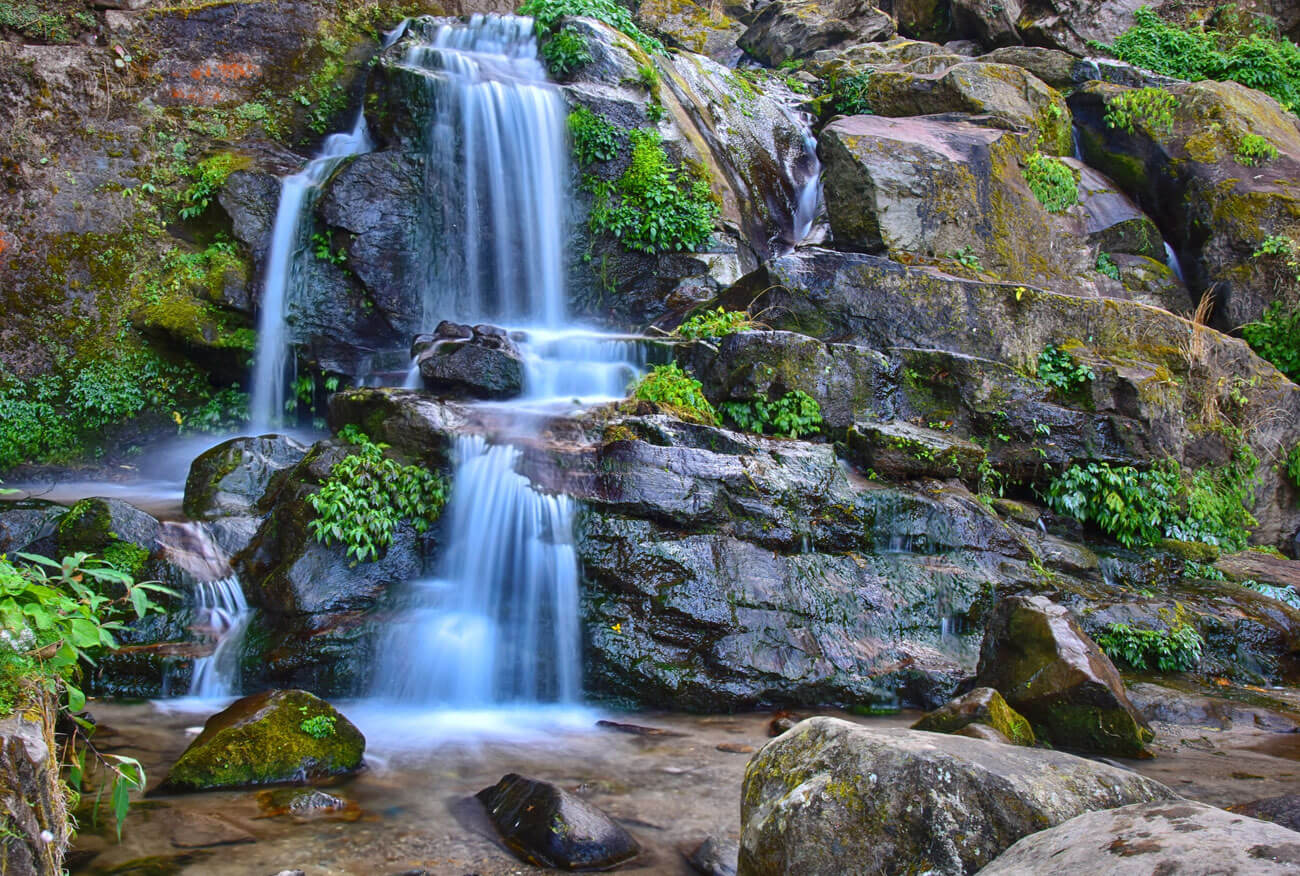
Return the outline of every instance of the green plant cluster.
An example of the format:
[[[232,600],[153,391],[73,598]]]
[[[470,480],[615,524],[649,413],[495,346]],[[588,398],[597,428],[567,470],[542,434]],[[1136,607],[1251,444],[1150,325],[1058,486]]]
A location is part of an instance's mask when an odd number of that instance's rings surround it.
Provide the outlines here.
[[[534,19],[539,32],[552,32],[560,20],[566,17],[585,17],[598,20],[621,32],[647,53],[665,54],[665,49],[661,41],[641,30],[634,21],[628,8],[613,0],[528,0],[517,9],[519,15],[530,17]]]
[[[1174,112],[1180,104],[1176,95],[1159,88],[1142,88],[1121,93],[1107,100],[1104,120],[1107,127],[1120,129],[1134,135],[1140,126],[1154,132],[1170,131],[1174,123]]]
[[[1296,444],[1288,453],[1283,461],[1283,467],[1286,474],[1294,486],[1300,489],[1300,444]]]
[[[326,739],[336,734],[336,716],[320,714],[301,721],[299,728],[302,732],[316,739]]]
[[[1095,267],[1098,272],[1114,280],[1120,280],[1121,276],[1119,268],[1111,254],[1104,252],[1100,252],[1097,257]]]
[[[1287,586],[1278,586],[1260,582],[1251,579],[1241,582],[1242,586],[1284,603],[1300,612],[1300,593],[1295,588]]]
[[[1024,176],[1032,192],[1045,209],[1054,213],[1062,212],[1078,202],[1078,173],[1059,159],[1045,154],[1040,151],[1036,151],[1027,156],[1024,167]]]
[[[632,386],[631,393],[634,398],[665,406],[681,418],[716,426],[718,420],[717,412],[704,395],[702,383],[681,369],[675,361],[667,364],[655,366]]]
[[[335,250],[330,235],[320,232],[314,232],[311,237],[312,251],[316,259],[337,266],[345,264],[347,260],[347,252],[341,248]]]
[[[329,477],[318,492],[307,498],[318,516],[307,524],[313,535],[323,544],[342,543],[346,548],[346,554],[357,562],[373,560],[391,543],[399,523],[408,520],[418,533],[426,531],[439,516],[447,498],[447,485],[440,475],[417,465],[403,465],[384,455],[388,445],[373,442],[355,426],[347,426],[339,434],[340,438],[355,446],[355,450],[333,465]]]
[[[1279,151],[1264,137],[1249,132],[1239,138],[1234,149],[1234,156],[1237,162],[1246,166],[1257,166],[1279,157]]]
[[[1126,664],[1136,670],[1157,669],[1164,672],[1190,671],[1199,665],[1205,642],[1199,632],[1188,623],[1175,624],[1173,630],[1155,630],[1138,628],[1122,623],[1113,623],[1096,635],[1095,641],[1111,659]]]
[[[962,266],[970,270],[977,271],[983,271],[983,266],[981,260],[972,247],[969,245],[963,245],[960,249],[947,253],[948,257],[952,259]]]
[[[1040,380],[1064,393],[1071,393],[1083,388],[1095,378],[1095,374],[1089,365],[1079,362],[1067,351],[1050,344],[1040,353],[1037,364],[1037,375]]]
[[[567,124],[571,139],[573,155],[580,167],[586,167],[598,161],[610,161],[617,155],[619,142],[619,129],[586,107],[579,107],[568,115]]]
[[[730,311],[720,306],[713,310],[705,310],[693,315],[676,328],[673,334],[686,339],[718,339],[729,335],[751,330],[758,326],[746,311]]]
[[[183,194],[179,214],[182,219],[189,220],[197,218],[203,214],[229,176],[241,163],[237,157],[228,152],[219,152],[200,161],[188,171],[193,181]]]
[[[742,430],[762,434],[766,431],[776,436],[795,438],[819,432],[823,423],[819,403],[801,390],[794,390],[774,400],[760,396],[744,401],[723,402],[721,406],[724,414]]]
[[[833,112],[838,115],[861,115],[872,114],[868,98],[868,89],[872,72],[868,71],[836,79],[831,84],[831,104]]]
[[[1192,81],[1208,79],[1237,82],[1267,93],[1292,112],[1300,112],[1300,47],[1288,39],[1279,38],[1261,26],[1245,34],[1201,27],[1182,29],[1165,22],[1151,8],[1143,7],[1134,13],[1135,24],[1121,35],[1109,49],[1117,58],[1158,73]]]
[[[1294,382],[1300,382],[1300,305],[1275,301],[1265,311],[1261,319],[1242,326],[1242,336],[1257,354],[1270,362]]]
[[[696,251],[709,242],[719,209],[705,178],[674,166],[663,149],[659,132],[649,129],[635,129],[627,132],[631,149],[630,162],[624,173],[614,182],[599,180],[589,176],[584,183],[594,196],[589,221],[592,232],[609,232],[629,249],[651,254],[669,251]]]
[[[76,35],[85,30],[94,30],[98,23],[94,15],[89,12],[84,3],[41,0],[34,2],[23,0],[3,0],[0,4],[0,30],[9,29],[21,35],[25,42],[35,41],[47,43],[68,43],[73,41]]]
[[[586,38],[580,31],[571,26],[564,26],[549,36],[540,49],[542,57],[552,75],[562,78],[580,69],[593,60]]]

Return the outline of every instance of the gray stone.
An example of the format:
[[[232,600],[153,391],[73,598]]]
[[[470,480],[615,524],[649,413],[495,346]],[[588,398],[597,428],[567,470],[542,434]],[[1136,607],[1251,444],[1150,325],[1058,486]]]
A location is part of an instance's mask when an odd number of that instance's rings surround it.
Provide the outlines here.
[[[260,502],[277,475],[297,465],[305,455],[308,447],[285,435],[264,435],[256,437],[240,437],[221,443],[198,456],[191,465],[185,488],[184,509],[189,518],[210,519],[232,516],[258,516]]]
[[[702,876],[736,876],[739,851],[738,841],[727,839],[719,839],[710,835],[687,856],[688,863]]]
[[[859,423],[848,430],[846,442],[851,458],[865,469],[869,469],[888,480],[906,480],[920,477],[959,478],[971,485],[977,484],[980,477],[979,468],[986,455],[984,448],[951,434],[898,421],[880,423],[872,422]]]
[[[474,326],[470,338],[435,336],[434,340],[417,354],[418,367],[426,389],[439,395],[457,398],[503,399],[518,395],[523,389],[524,372],[523,359],[517,347],[501,330],[488,326]]]
[[[896,29],[893,20],[867,0],[774,0],[760,11],[738,42],[743,49],[770,66],[777,67],[785,60],[803,58],[822,50],[887,39],[895,35]]]
[[[54,747],[54,726],[56,705],[47,694],[37,693],[33,702],[21,702],[11,715],[0,719],[0,807],[8,832],[4,843],[0,845],[0,870],[20,876],[62,873],[63,855],[68,846],[70,835],[64,790]],[[51,838],[47,842],[43,836],[47,831]]]

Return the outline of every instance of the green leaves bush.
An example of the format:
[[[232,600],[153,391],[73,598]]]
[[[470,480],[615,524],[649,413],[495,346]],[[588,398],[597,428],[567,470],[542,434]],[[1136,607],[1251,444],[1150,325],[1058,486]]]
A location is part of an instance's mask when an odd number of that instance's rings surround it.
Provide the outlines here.
[[[533,17],[540,32],[553,31],[560,19],[571,16],[592,18],[598,20],[623,33],[646,52],[654,54],[665,54],[665,49],[661,41],[643,31],[637,26],[628,9],[614,0],[528,0],[517,9],[519,15]]]
[[[1176,95],[1159,88],[1143,88],[1124,92],[1113,97],[1107,101],[1104,119],[1108,128],[1120,128],[1130,134],[1135,134],[1140,126],[1152,132],[1166,132],[1172,129],[1174,122],[1174,112],[1180,104]]]
[[[320,714],[303,720],[298,727],[303,733],[316,739],[324,739],[333,736],[336,732],[336,716]]]
[[[729,311],[720,306],[714,310],[706,310],[695,314],[678,326],[674,333],[680,337],[687,339],[716,339],[753,329],[758,326],[746,311]]]
[[[759,395],[747,401],[724,402],[721,406],[724,414],[742,430],[762,434],[766,431],[773,435],[790,438],[797,438],[819,432],[823,422],[818,402],[802,391],[794,390],[773,401]]]
[[[565,26],[551,35],[541,46],[541,55],[552,75],[559,77],[564,77],[590,63],[593,59],[588,46],[586,38],[580,31],[570,26]]]
[[[1300,489],[1300,444],[1296,444],[1288,453],[1283,462],[1283,469],[1293,485]]]
[[[717,413],[704,395],[701,383],[681,369],[677,363],[673,362],[665,365],[657,365],[632,387],[631,393],[634,398],[666,406],[681,418],[710,425],[716,425],[718,421]]]
[[[1111,659],[1126,664],[1136,670],[1157,669],[1164,672],[1187,671],[1194,669],[1199,665],[1205,643],[1198,631],[1188,623],[1176,624],[1172,630],[1157,630],[1137,628],[1124,623],[1112,623],[1095,637],[1096,642]]]
[[[1037,377],[1045,383],[1067,394],[1083,388],[1096,377],[1090,366],[1079,362],[1068,352],[1050,344],[1039,355],[1037,366]]]
[[[1300,112],[1300,49],[1290,40],[1277,37],[1260,28],[1244,35],[1200,27],[1184,30],[1161,20],[1152,9],[1144,7],[1134,13],[1135,24],[1121,35],[1108,49],[1115,57],[1161,74],[1194,81],[1208,79],[1237,82],[1267,93],[1292,112]]]
[[[1046,155],[1038,150],[1027,156],[1024,169],[1024,176],[1031,190],[1039,201],[1048,212],[1059,213],[1078,203],[1078,173],[1059,159]]]
[[[1121,276],[1119,268],[1113,257],[1108,253],[1104,252],[1100,252],[1096,258],[1095,267],[1098,272],[1114,280],[1120,280]]]
[[[388,445],[373,442],[355,426],[347,426],[339,434],[340,438],[356,446],[356,450],[332,466],[329,477],[318,492],[307,498],[318,516],[307,524],[311,532],[323,544],[342,543],[355,562],[374,560],[391,542],[401,521],[409,521],[417,532],[425,532],[439,516],[447,498],[447,487],[442,476],[416,465],[403,465],[383,455]]]
[[[1260,320],[1244,325],[1241,330],[1243,337],[1257,354],[1270,362],[1294,382],[1300,382],[1300,305],[1291,305],[1276,300],[1268,307]]]
[[[197,218],[205,212],[221,187],[240,162],[234,155],[228,152],[220,152],[202,160],[188,171],[193,181],[183,194],[179,214],[182,219],[189,220]]]
[[[833,113],[841,115],[863,115],[872,113],[867,95],[871,74],[871,70],[834,80],[831,91]]]
[[[586,107],[580,107],[569,114],[567,124],[573,146],[573,156],[581,167],[585,167],[597,161],[609,161],[618,154],[618,129]]]

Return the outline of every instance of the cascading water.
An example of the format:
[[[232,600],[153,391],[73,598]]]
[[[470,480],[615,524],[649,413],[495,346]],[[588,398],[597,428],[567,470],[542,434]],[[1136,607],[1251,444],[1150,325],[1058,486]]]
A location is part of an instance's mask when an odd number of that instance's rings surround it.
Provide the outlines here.
[[[215,647],[210,655],[196,659],[193,668],[189,695],[205,699],[230,697],[239,694],[239,659],[241,647],[252,615],[238,578],[232,575],[215,581],[200,582],[195,585],[195,603],[196,627],[208,638],[215,640]]]

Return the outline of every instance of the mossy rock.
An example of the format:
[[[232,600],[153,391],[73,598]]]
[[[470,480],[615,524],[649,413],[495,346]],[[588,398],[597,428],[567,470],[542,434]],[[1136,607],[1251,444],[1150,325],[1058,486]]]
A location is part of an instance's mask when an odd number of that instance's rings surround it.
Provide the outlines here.
[[[81,552],[95,554],[114,561],[127,561],[130,566],[140,568],[154,548],[162,525],[145,511],[118,499],[88,498],[76,502],[59,521],[55,529],[55,542],[61,556]]]
[[[924,716],[913,725],[911,729],[941,733],[956,733],[971,724],[978,724],[991,727],[1015,745],[1033,745],[1036,741],[1031,725],[1025,718],[1008,705],[1001,695],[993,688],[977,688]]]
[[[328,703],[302,690],[275,690],[243,698],[208,720],[202,733],[193,741],[170,770],[161,788],[174,792],[231,788],[280,783],[306,783],[354,771],[361,766],[366,742],[360,730]]]

